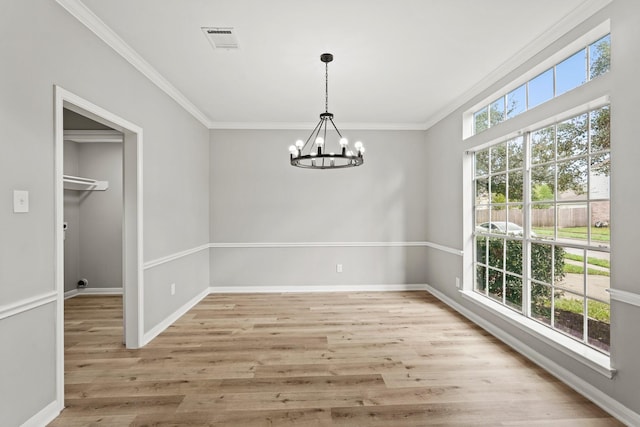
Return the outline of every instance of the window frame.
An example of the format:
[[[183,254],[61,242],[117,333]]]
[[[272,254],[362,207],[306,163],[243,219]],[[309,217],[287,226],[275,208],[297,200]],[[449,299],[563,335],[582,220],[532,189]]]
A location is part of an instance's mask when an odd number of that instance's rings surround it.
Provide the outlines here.
[[[505,322],[530,337],[553,348],[572,359],[608,378],[612,378],[617,371],[611,367],[611,356],[594,349],[565,335],[522,315],[503,305],[476,293],[473,289],[475,281],[475,272],[473,258],[475,243],[474,233],[475,227],[475,191],[472,187],[474,174],[473,153],[494,144],[570,118],[580,113],[611,104],[609,98],[611,83],[611,73],[605,73],[573,90],[563,94],[524,112],[515,118],[475,135],[471,135],[473,114],[484,103],[494,102],[497,98],[496,94],[506,93],[542,73],[554,64],[567,57],[586,41],[593,42],[610,33],[610,27],[608,19],[550,55],[548,59],[533,67],[519,79],[488,96],[463,113],[462,181],[463,203],[462,281],[459,291],[463,299],[475,305],[485,315],[477,315],[475,310],[471,314],[480,325],[516,348],[524,348],[526,353],[533,350],[514,335],[497,326],[501,322]],[[615,114],[615,107],[611,105],[611,115]],[[612,59],[611,69],[616,67]],[[615,347],[610,349],[613,356]],[[523,224],[527,230],[529,225]],[[524,200],[529,200],[528,194]]]

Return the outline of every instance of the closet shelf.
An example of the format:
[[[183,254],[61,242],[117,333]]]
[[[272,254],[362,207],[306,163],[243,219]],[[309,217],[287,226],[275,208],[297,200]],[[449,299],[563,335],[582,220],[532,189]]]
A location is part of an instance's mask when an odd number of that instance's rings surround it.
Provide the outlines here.
[[[106,191],[109,187],[109,181],[100,181],[93,179],[87,178],[68,175],[63,175],[63,179],[64,189],[72,190],[87,191]]]

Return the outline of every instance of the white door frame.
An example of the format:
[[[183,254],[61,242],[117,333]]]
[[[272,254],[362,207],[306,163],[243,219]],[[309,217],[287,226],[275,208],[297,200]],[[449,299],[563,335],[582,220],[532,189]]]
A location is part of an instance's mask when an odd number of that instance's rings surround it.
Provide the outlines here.
[[[143,344],[143,258],[142,149],[143,133],[141,128],[102,108],[56,85],[54,89],[55,104],[54,111],[55,146],[54,159],[55,187],[54,191],[55,203],[55,288],[57,292],[56,325],[56,370],[57,400],[62,410],[64,402],[64,248],[63,237],[64,205],[63,172],[64,135],[63,122],[63,107],[71,110],[123,133],[123,271],[124,339],[127,348],[140,348]]]

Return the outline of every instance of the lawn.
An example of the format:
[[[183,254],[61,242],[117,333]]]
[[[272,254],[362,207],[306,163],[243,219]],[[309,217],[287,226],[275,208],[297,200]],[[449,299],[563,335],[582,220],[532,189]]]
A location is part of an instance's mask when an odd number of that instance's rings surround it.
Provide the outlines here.
[[[610,308],[609,304],[604,303],[597,301],[590,300],[588,303],[588,317],[607,323],[610,323]],[[579,300],[562,298],[555,301],[555,308],[579,314],[583,314],[583,302]]]
[[[585,272],[583,266],[576,265],[570,264],[565,264],[563,270],[565,273],[582,274]],[[608,271],[594,269],[588,268],[587,271],[588,275],[610,276],[610,272]]]
[[[605,259],[600,258],[588,257],[587,259],[587,263],[593,265],[605,268],[610,268],[610,261]],[[564,258],[572,260],[581,262],[585,261],[583,257],[575,254],[565,253]]]
[[[588,231],[588,227],[574,227],[558,228],[558,238],[568,238],[586,240]],[[606,242],[610,242],[610,228],[607,227],[599,228],[592,227],[591,230],[592,240],[597,241]],[[532,230],[539,236],[544,237],[548,236],[551,237],[554,235],[554,227],[532,227]]]

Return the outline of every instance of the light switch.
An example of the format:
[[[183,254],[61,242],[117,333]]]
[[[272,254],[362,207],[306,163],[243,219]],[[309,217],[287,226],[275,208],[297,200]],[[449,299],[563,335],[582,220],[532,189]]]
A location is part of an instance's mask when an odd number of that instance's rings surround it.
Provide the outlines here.
[[[14,190],[14,213],[25,213],[29,212],[29,192],[21,190]]]

